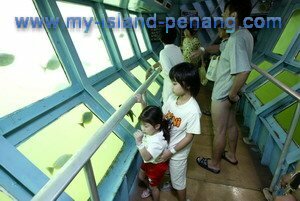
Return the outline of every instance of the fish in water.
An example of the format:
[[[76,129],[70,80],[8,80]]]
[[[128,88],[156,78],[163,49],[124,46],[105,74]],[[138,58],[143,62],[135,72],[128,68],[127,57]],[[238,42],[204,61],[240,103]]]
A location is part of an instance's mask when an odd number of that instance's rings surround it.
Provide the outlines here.
[[[60,156],[52,165],[51,167],[47,167],[47,169],[50,173],[52,175],[55,169],[60,169],[72,156],[72,154],[65,154],[61,156]]]
[[[43,67],[44,70],[54,70],[58,69],[61,64],[60,63],[56,55],[53,55],[49,60],[46,65],[46,66]]]
[[[131,121],[134,122],[134,115],[136,118],[136,116],[133,112],[132,110],[129,110],[126,115],[130,117]],[[119,107],[123,106],[121,105],[123,104],[119,105]]]
[[[82,122],[78,124],[85,128],[85,124],[86,124],[90,123],[93,117],[93,113],[91,112],[85,112],[82,116]]]
[[[4,53],[0,53],[0,67],[3,66],[7,66],[13,63],[15,58],[15,56],[11,54]]]

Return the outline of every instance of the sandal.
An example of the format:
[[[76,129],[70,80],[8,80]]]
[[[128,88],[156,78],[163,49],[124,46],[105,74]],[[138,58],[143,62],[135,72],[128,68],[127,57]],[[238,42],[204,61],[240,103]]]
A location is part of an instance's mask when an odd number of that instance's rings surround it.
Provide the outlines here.
[[[263,191],[264,197],[265,197],[267,201],[273,201],[274,199],[272,195],[272,193],[269,188],[264,188]]]
[[[202,113],[207,116],[211,116],[211,112],[208,110],[203,110]]]
[[[233,165],[237,165],[238,163],[238,161],[232,162],[229,158],[228,159],[226,155],[227,151],[225,151],[222,153],[222,157],[221,155],[222,159],[223,159],[232,164]]]
[[[196,161],[198,164],[198,165],[207,170],[213,172],[211,173],[219,174],[220,172],[220,170],[217,170],[209,167],[208,164],[208,160],[212,160],[209,158],[202,157],[202,158],[201,160],[199,156],[198,158],[197,156]]]
[[[151,190],[148,188],[144,190],[141,195],[141,199],[142,197],[143,199],[149,197],[151,194]]]

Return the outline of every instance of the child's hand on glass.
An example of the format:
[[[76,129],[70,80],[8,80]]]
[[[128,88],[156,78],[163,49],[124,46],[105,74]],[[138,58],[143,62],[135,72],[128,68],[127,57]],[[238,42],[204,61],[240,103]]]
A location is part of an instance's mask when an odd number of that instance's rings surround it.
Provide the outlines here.
[[[135,96],[137,104],[138,103],[145,103],[144,98],[143,100],[143,95],[141,94],[136,94]]]
[[[134,133],[134,137],[137,145],[139,145],[143,142],[142,141],[144,135],[142,131],[140,130],[138,130]]]

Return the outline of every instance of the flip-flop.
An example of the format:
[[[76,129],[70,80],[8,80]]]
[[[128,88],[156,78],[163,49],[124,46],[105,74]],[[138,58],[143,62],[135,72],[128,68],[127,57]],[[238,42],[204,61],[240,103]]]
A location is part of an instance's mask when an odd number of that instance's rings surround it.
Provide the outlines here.
[[[237,165],[238,163],[238,161],[233,162],[229,160],[230,159],[226,157],[226,152],[228,151],[224,151],[222,154],[221,158],[222,156],[222,160],[223,159],[232,164],[233,165]]]
[[[207,116],[211,116],[211,114],[210,110],[206,110],[208,109],[204,110],[203,109],[202,113]]]
[[[147,188],[147,189],[144,190],[141,195],[141,199],[142,197],[143,199],[149,197],[151,194],[151,190]]]
[[[216,170],[212,168],[211,169],[208,165],[208,160],[212,160],[209,158],[205,158],[204,156],[201,160],[200,157],[197,157],[196,160],[197,164],[203,168],[207,170],[213,172],[211,173],[219,174],[220,172],[220,170]]]

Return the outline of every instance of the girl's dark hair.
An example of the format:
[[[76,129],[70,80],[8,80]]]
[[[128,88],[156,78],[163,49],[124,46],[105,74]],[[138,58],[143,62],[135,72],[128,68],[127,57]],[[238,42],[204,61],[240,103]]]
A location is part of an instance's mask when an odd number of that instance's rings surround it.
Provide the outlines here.
[[[161,124],[160,129],[161,130],[163,131],[163,135],[167,142],[169,143],[170,139],[170,127],[167,120],[163,118],[163,114],[160,108],[156,106],[149,106],[145,107],[139,117],[139,120],[143,122],[151,124],[154,128],[157,124]]]
[[[242,2],[239,0],[230,0],[229,2],[225,4],[224,11],[225,13],[226,8],[228,8],[230,13],[237,12],[237,18],[239,22],[239,24],[243,25],[243,21],[245,17],[250,17],[251,12],[252,8],[252,5],[251,0],[243,0]]]
[[[200,80],[199,75],[198,68],[194,67],[195,66],[190,63],[185,62],[178,64],[171,68],[170,73],[169,71],[169,76],[172,81],[176,81],[177,82],[186,90],[190,92],[193,97],[196,97],[200,89]]]

